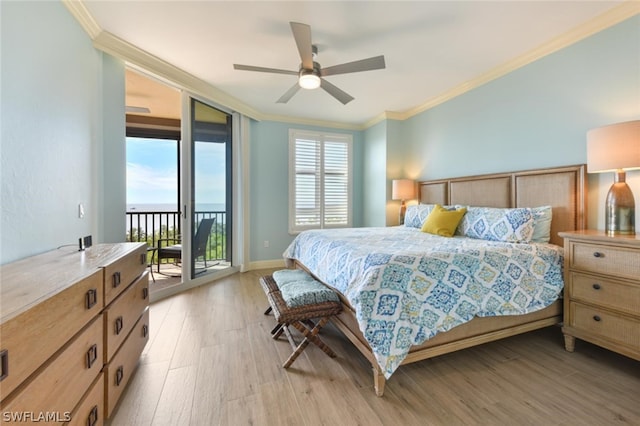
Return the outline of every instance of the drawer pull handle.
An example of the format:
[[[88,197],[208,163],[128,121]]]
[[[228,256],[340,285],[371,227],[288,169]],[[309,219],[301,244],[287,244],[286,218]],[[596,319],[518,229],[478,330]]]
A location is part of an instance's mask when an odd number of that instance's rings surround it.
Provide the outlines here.
[[[149,330],[148,325],[146,324],[144,324],[142,328],[142,332],[143,338],[146,338],[148,336]]]
[[[600,322],[601,321],[601,317],[597,315],[594,315],[593,318],[596,322]]]
[[[114,323],[114,330],[116,335],[119,335],[123,328],[123,318],[124,317],[120,316],[118,317],[117,317]]]
[[[144,287],[142,290],[142,297],[143,299],[147,299],[148,297],[148,287]]]
[[[146,253],[142,253],[140,256],[140,264],[142,265],[146,265]]]
[[[114,288],[119,286],[121,282],[121,273],[119,272],[115,272],[113,275],[113,286]]]
[[[94,363],[97,359],[98,354],[97,353],[97,345],[95,344],[94,343],[86,353],[87,369],[90,369]]]
[[[601,285],[597,283],[594,283],[592,287],[594,288],[592,289],[599,290],[601,289]]]
[[[8,376],[8,350],[5,349],[0,351],[0,382]]]
[[[85,306],[88,311],[90,309],[97,304],[97,289],[89,289],[86,294],[85,297]]]
[[[124,371],[123,366],[119,366],[117,370],[116,369],[115,380],[115,385],[118,386],[120,385],[124,377]]]
[[[98,420],[98,406],[94,405],[90,412],[86,422],[87,426],[94,426],[97,424]]]
[[[599,252],[595,252],[594,251],[593,256],[597,258],[602,258],[604,257],[604,253]]]

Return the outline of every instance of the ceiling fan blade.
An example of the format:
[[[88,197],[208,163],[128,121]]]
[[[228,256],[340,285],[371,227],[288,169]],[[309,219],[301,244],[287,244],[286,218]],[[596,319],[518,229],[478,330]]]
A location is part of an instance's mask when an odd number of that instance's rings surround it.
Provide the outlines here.
[[[303,68],[308,69],[313,69],[313,57],[312,50],[311,29],[309,25],[294,22],[290,22],[291,29],[300,55]]]
[[[296,71],[285,70],[272,68],[261,67],[246,65],[234,64],[234,69],[239,70],[253,71],[271,73],[283,74],[292,75],[297,75],[300,74]]]
[[[384,56],[383,55],[356,61],[328,67],[321,70],[321,76],[325,76],[349,73],[381,69],[385,69],[385,63]]]
[[[330,83],[324,79],[321,79],[321,87],[328,93],[345,105],[354,99],[354,98],[334,85]]]
[[[290,89],[277,100],[277,103],[286,103],[297,93],[300,88],[300,87],[297,81]]]

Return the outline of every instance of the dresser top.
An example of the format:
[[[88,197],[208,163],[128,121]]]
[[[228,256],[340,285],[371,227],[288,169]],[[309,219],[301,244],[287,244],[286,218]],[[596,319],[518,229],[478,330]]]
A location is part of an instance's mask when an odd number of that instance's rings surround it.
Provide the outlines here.
[[[0,266],[0,322],[3,323],[23,311],[58,293],[97,272],[103,267],[136,250],[147,243],[116,243],[112,244],[98,244],[90,247],[83,251],[79,251],[76,247],[66,246]]]
[[[560,237],[578,240],[587,240],[592,242],[611,243],[609,244],[627,245],[640,248],[640,234],[630,235],[617,235],[613,236],[608,234],[603,230],[592,230],[588,229],[586,230],[582,230],[562,232],[558,233]]]

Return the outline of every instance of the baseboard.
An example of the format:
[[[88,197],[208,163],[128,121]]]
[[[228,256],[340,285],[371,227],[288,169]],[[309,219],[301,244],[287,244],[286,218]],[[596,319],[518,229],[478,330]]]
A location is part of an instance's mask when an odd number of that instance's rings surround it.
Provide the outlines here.
[[[272,260],[258,261],[250,262],[247,264],[247,268],[244,272],[254,270],[263,269],[282,268],[286,268],[284,259],[276,259]]]

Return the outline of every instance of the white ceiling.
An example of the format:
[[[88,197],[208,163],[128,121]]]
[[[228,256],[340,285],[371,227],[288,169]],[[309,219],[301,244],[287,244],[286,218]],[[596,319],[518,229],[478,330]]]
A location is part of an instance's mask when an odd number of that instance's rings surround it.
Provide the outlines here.
[[[263,1],[160,1],[84,0],[84,5],[100,28],[204,81],[263,114],[342,123],[363,124],[386,112],[407,113],[500,68],[549,43],[622,3],[618,1],[434,1],[401,2],[395,1],[302,1],[283,2]],[[301,90],[286,104],[277,104],[276,100],[296,82],[296,76],[234,70],[233,63],[292,70],[298,70],[300,60],[289,24],[290,20],[311,25],[313,43],[319,47],[317,61],[325,67],[379,55],[385,55],[386,69],[353,74],[330,76],[325,78],[354,97],[354,101],[344,106],[322,90]]]

